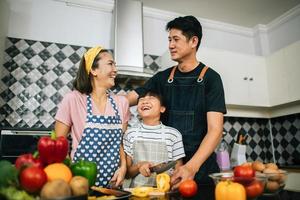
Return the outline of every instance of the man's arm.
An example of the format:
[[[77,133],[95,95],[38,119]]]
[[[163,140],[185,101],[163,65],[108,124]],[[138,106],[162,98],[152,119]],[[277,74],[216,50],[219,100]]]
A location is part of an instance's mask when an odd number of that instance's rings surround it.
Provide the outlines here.
[[[137,103],[139,95],[133,90],[129,92],[126,96],[126,98],[127,98],[129,102],[129,106],[133,106],[138,104]]]
[[[208,112],[207,115],[208,131],[206,135],[200,145],[198,149],[191,159],[184,165],[177,170],[175,172],[173,176],[171,181],[174,185],[177,181],[178,183],[173,186],[173,188],[177,188],[179,185],[178,178],[182,180],[181,181],[188,179],[194,179],[195,174],[196,174],[202,165],[213,152],[219,143],[222,137],[223,125],[223,114],[219,112]]]
[[[219,143],[222,137],[223,125],[223,114],[219,112],[208,112],[207,115],[208,131],[197,151],[191,159],[186,164],[188,168],[192,170],[194,174],[199,170],[201,166],[214,151],[217,146]]]

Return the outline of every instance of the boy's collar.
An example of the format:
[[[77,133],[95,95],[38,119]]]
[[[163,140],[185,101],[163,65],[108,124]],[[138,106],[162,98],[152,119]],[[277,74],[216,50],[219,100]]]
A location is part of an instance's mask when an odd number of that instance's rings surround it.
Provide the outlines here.
[[[147,125],[142,122],[141,124],[141,128],[142,127],[146,129],[156,130],[157,129],[161,129],[163,125],[161,122],[157,125]]]

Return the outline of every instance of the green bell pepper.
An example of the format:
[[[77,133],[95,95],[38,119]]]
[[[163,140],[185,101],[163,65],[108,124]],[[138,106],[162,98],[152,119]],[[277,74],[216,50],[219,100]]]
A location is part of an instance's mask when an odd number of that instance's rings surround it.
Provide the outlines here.
[[[89,186],[93,186],[95,183],[97,175],[97,166],[95,162],[81,160],[75,163],[71,164],[71,170],[74,176],[81,176],[87,178],[89,183]]]

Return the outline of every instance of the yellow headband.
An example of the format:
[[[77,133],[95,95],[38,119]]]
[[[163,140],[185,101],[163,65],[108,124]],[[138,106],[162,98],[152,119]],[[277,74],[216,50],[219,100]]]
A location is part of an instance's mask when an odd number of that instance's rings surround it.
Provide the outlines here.
[[[91,70],[92,66],[94,60],[98,54],[102,49],[102,47],[98,46],[91,48],[84,54],[85,61],[85,65],[87,74],[89,74]]]

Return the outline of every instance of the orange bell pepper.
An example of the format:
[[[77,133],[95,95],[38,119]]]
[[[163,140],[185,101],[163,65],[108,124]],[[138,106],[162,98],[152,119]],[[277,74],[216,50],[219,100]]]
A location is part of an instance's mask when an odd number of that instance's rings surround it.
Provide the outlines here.
[[[226,181],[221,181],[216,185],[215,192],[215,196],[216,200],[246,200],[246,191],[243,185],[228,180]]]
[[[166,192],[170,190],[170,176],[166,173],[160,173],[162,174],[158,174],[156,177],[156,184],[158,189],[163,192]]]

